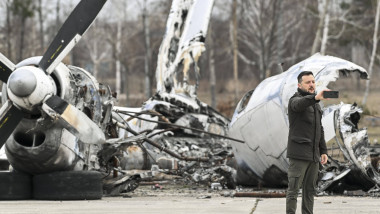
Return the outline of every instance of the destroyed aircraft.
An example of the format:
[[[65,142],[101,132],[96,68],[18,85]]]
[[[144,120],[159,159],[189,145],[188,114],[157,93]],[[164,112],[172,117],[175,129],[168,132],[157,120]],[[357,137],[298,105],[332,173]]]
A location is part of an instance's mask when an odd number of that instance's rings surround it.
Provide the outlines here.
[[[183,1],[178,0],[173,2],[167,25],[167,30],[160,49],[156,74],[158,92],[139,109],[132,109],[115,107],[114,118],[121,129],[119,137],[127,136],[137,138],[132,147],[122,155],[118,155],[118,159],[133,167],[132,160],[139,163],[133,168],[146,169],[158,164],[161,169],[173,170],[183,176],[188,175],[192,181],[209,183],[214,182],[221,182],[227,187],[232,188],[237,184],[255,184],[262,183],[269,186],[286,186],[288,162],[286,158],[287,133],[288,129],[287,102],[297,89],[296,75],[303,70],[310,70],[315,74],[318,91],[326,88],[329,83],[338,79],[340,73],[345,75],[351,72],[359,72],[361,78],[365,79],[369,76],[363,68],[347,61],[335,57],[316,55],[290,68],[287,72],[267,79],[254,90],[247,93],[239,103],[229,127],[229,139],[225,135],[227,130],[226,125],[230,121],[196,98],[196,90],[198,86],[199,70],[196,62],[204,49],[204,44],[212,3],[208,1]],[[326,140],[335,139],[345,155],[345,161],[339,162],[331,158],[322,172],[319,191],[333,190],[344,178],[361,184],[360,188],[367,190],[379,183],[379,166],[370,162],[373,155],[368,152],[368,137],[365,129],[359,130],[357,126],[358,121],[357,116],[362,111],[354,104],[341,104],[324,108],[323,123],[325,127]],[[196,76],[195,85],[189,85],[188,73],[192,65]],[[132,158],[130,150],[137,147],[138,158]],[[234,159],[237,163],[238,168],[232,168]],[[176,78],[183,74],[182,83]],[[230,144],[234,149],[231,155]],[[146,141],[154,141],[148,145]],[[197,18],[197,22],[191,21]],[[187,15],[185,20],[183,14]]]
[[[282,144],[264,144],[274,139],[279,143],[286,133],[287,123],[286,111],[273,111],[282,108],[296,88],[292,79],[299,70],[294,70],[290,76],[274,77],[262,82],[271,86],[271,81],[282,82],[282,91],[261,92],[263,96],[255,101],[252,109],[246,105],[250,95],[255,94],[260,87],[246,95],[239,104],[230,126],[230,136],[227,136],[229,120],[206,104],[197,99],[196,92],[199,83],[199,69],[196,63],[204,49],[204,44],[213,1],[189,0],[174,0],[168,20],[166,33],[160,50],[156,75],[157,79],[157,93],[140,108],[128,108],[114,106],[115,99],[109,87],[98,83],[91,74],[81,68],[65,65],[60,62],[80,38],[96,16],[95,12],[87,13],[88,1],[82,0],[67,20],[43,56],[29,58],[15,65],[0,54],[0,66],[5,69],[0,75],[4,84],[2,92],[2,107],[0,111],[0,145],[5,143],[6,157],[12,166],[14,172],[0,172],[1,183],[0,190],[11,194],[0,195],[0,199],[25,199],[33,197],[39,199],[96,199],[101,197],[103,193],[114,195],[134,190],[142,179],[170,179],[185,178],[192,182],[209,184],[219,183],[226,187],[232,188],[244,178],[252,179],[274,185],[285,185],[287,163]],[[366,160],[368,154],[357,145],[365,145],[365,140],[352,146],[341,143],[347,151],[348,163],[330,162],[322,179],[324,191],[334,185],[343,177],[347,177],[354,172],[350,167],[355,166],[360,175],[366,175],[370,187],[379,170],[373,170]],[[267,125],[281,132],[254,136],[265,140],[250,142],[251,138],[234,133],[240,123],[242,130],[248,130],[248,120],[254,119],[248,114],[264,110],[265,114],[279,116],[280,123],[273,124],[269,121]],[[331,58],[343,64],[336,68],[321,56],[312,56],[322,61],[307,64],[318,75],[317,80],[324,80],[322,73],[330,72],[327,83],[335,79],[338,72],[359,71],[366,77],[366,71],[337,58]],[[351,104],[349,110],[342,106],[331,106],[329,112],[342,112],[343,121],[347,121],[347,112],[361,112]],[[86,24],[75,27],[76,16],[86,16]],[[191,84],[188,73],[191,67],[195,71],[195,84]],[[239,167],[237,171],[228,164],[233,161],[234,154]],[[105,1],[96,1],[94,11],[98,12]],[[357,135],[355,139],[365,139],[365,134]],[[371,168],[375,176],[363,172]],[[17,191],[10,193],[10,189],[18,186]],[[78,189],[74,190],[67,187],[73,185]],[[183,81],[179,81],[177,77],[183,75]],[[326,123],[332,124],[331,120],[326,119]],[[350,139],[349,130],[345,136]],[[30,184],[33,180],[33,192]],[[102,183],[100,174],[104,175]],[[259,128],[263,124],[256,124]]]
[[[122,169],[129,170],[136,169],[140,170],[158,167],[166,172],[186,178],[191,182],[208,184],[213,183],[221,183],[224,187],[235,188],[234,177],[237,171],[226,164],[233,157],[232,150],[227,140],[236,140],[226,137],[229,120],[212,108],[198,99],[196,93],[199,83],[200,72],[197,63],[200,56],[205,49],[204,44],[211,12],[214,1],[188,0],[173,0],[167,23],[166,32],[159,51],[156,74],[157,86],[157,93],[143,104],[142,108],[135,108],[115,107],[113,113],[113,119],[117,124],[119,143],[113,143],[103,149],[100,155],[101,159],[109,159],[109,154],[113,154],[118,160]],[[189,74],[191,67],[195,71],[194,85],[190,83]],[[184,77],[180,81],[179,77]]]
[[[12,172],[0,172],[1,183],[0,188],[1,194],[0,199],[27,199],[33,197],[37,199],[97,199],[102,197],[102,175],[98,172],[90,170],[97,167],[98,163],[96,155],[102,144],[106,139],[106,130],[110,121],[107,116],[111,114],[114,100],[110,88],[102,85],[89,73],[81,68],[62,64],[62,60],[80,39],[92,23],[107,0],[82,0],[69,16],[42,57],[32,57],[24,60],[15,65],[0,53],[0,79],[3,83],[2,94],[2,106],[0,110],[0,148],[4,145],[6,156],[12,168]],[[69,184],[73,188],[67,188]]]
[[[161,175],[162,169],[172,174],[170,179],[180,175],[196,182],[218,182],[228,186],[234,185],[233,179],[234,169],[223,164],[232,156],[231,148],[227,142],[226,130],[229,120],[196,98],[195,94],[198,78],[194,86],[189,84],[187,72],[191,66],[199,73],[196,63],[204,48],[204,42],[213,1],[174,1],[168,23],[167,33],[160,51],[160,64],[162,71],[157,72],[160,77],[158,93],[148,101],[139,110],[114,106],[115,98],[109,87],[101,84],[88,72],[81,68],[64,64],[60,62],[74,46],[91,24],[106,1],[102,0],[93,1],[82,0],[68,18],[42,57],[32,57],[24,60],[15,65],[4,56],[0,54],[1,81],[5,83],[2,90],[2,107],[0,111],[0,147],[4,145],[6,157],[12,168],[12,172],[0,172],[0,191],[7,194],[1,194],[0,199],[26,199],[30,198],[55,200],[80,199],[100,199],[103,193],[115,195],[136,189],[140,180]],[[179,84],[175,77],[179,71],[185,72],[183,85]],[[204,21],[196,23],[190,21],[196,18]]]
[[[362,79],[367,79],[368,75],[365,69],[345,60],[335,57],[316,54],[291,67],[287,71],[275,76],[266,79],[254,89],[245,94],[238,104],[229,127],[229,137],[243,140],[245,144],[231,142],[241,177],[237,178],[239,182],[249,184],[261,184],[269,186],[287,186],[287,169],[289,165],[286,155],[288,134],[288,101],[297,89],[297,77],[299,73],[305,70],[313,72],[316,80],[316,90],[319,91],[327,88],[328,84],[337,80],[340,75],[346,75],[357,71]],[[345,188],[351,187],[368,190],[380,183],[380,170],[378,165],[371,163],[371,155],[369,151],[369,143],[366,129],[359,129],[358,124],[362,110],[355,104],[341,104],[329,106],[323,106],[323,102],[319,103],[324,111],[322,121],[324,128],[326,142],[334,140],[344,155],[344,160],[335,160],[329,156],[329,162],[323,168],[318,187],[320,192],[332,190],[343,192],[341,188],[336,188],[346,183]]]

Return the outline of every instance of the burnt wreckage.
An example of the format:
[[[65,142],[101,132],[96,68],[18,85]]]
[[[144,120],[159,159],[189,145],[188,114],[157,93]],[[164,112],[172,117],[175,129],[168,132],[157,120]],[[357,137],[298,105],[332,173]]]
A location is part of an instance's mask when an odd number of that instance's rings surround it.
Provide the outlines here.
[[[157,94],[143,104],[143,108],[133,109],[115,107],[113,112],[115,121],[119,128],[119,136],[130,145],[123,145],[122,151],[129,151],[121,154],[120,149],[114,148],[115,144],[111,144],[111,150],[119,152],[116,161],[135,169],[148,169],[157,165],[164,171],[187,177],[194,182],[202,182],[206,183],[219,182],[226,187],[232,188],[239,184],[255,185],[259,183],[269,186],[286,186],[288,162],[285,157],[286,151],[288,126],[287,111],[287,102],[297,88],[296,76],[303,70],[309,70],[315,73],[318,91],[327,87],[329,83],[338,79],[340,73],[345,75],[357,71],[364,80],[369,76],[363,68],[345,60],[330,56],[315,55],[293,66],[282,74],[266,79],[253,91],[248,92],[239,103],[231,122],[195,97],[198,85],[199,69],[196,62],[204,49],[204,40],[212,4],[212,2],[173,1],[167,24],[167,30],[160,49],[156,74],[157,84]],[[337,160],[330,156],[330,161],[321,171],[318,192],[329,191],[342,192],[343,190],[358,189],[368,190],[379,185],[379,165],[376,161],[380,153],[369,145],[366,129],[358,129],[357,124],[362,111],[354,104],[347,104],[343,104],[324,107],[323,123],[326,141],[335,140],[345,158]],[[188,84],[188,72],[192,65],[196,74],[195,86]],[[178,74],[183,74],[182,83],[177,80]],[[131,144],[130,137],[139,139]],[[184,25],[182,32],[177,24]],[[187,14],[186,19],[181,15]],[[196,18],[197,22],[191,21]]]
[[[266,79],[253,90],[247,93],[238,104],[229,127],[229,137],[245,140],[245,144],[232,143],[235,157],[240,170],[246,172],[247,175],[241,177],[243,183],[261,183],[271,186],[287,186],[287,169],[289,164],[286,158],[286,153],[288,130],[288,117],[287,113],[288,101],[297,89],[297,75],[304,70],[313,71],[316,81],[317,91],[326,88],[330,82],[334,82],[338,79],[340,74],[346,75],[352,72],[359,72],[361,78],[365,79],[369,76],[363,68],[345,60],[330,56],[324,56],[317,54],[293,66],[281,74]],[[330,155],[328,163],[322,168],[318,188],[319,192],[328,191],[341,193],[345,190],[360,189],[368,191],[372,188],[377,188],[380,183],[379,150],[370,145],[366,128],[359,129],[358,124],[362,110],[355,104],[341,104],[324,107],[321,101],[323,112],[322,122],[325,132],[325,140],[332,145],[334,143],[339,146],[339,151],[343,153],[343,157],[338,159]],[[253,182],[244,178],[255,178]]]
[[[173,65],[159,75],[161,80],[159,93],[137,110],[115,106],[115,98],[109,87],[98,83],[90,73],[79,67],[64,65],[61,61],[75,45],[94,20],[106,1],[102,0],[82,0],[70,15],[42,57],[33,57],[24,60],[15,65],[3,55],[0,55],[1,70],[0,77],[4,84],[2,90],[2,106],[0,112],[0,141],[2,162],[6,161],[10,163],[12,170],[0,172],[0,182],[1,199],[26,199],[30,198],[59,200],[76,199],[97,199],[102,197],[103,193],[115,195],[135,189],[141,180],[160,177],[173,179],[181,175],[198,182],[220,182],[229,186],[234,185],[233,179],[234,169],[223,165],[227,158],[232,156],[232,150],[227,142],[226,129],[230,121],[196,98],[195,93],[196,86],[191,86],[185,79],[183,85],[178,85],[174,77],[179,69],[185,69],[192,65],[198,73],[197,61],[204,48],[204,40],[213,1],[174,1],[168,21],[168,40],[164,41],[161,50],[168,59],[161,58],[161,66]],[[205,21],[196,24],[189,21],[195,17]],[[161,172],[167,172],[175,175],[165,175]],[[153,115],[140,114],[148,112]],[[169,86],[175,81],[174,87]],[[180,25],[181,29],[174,27]]]
[[[232,140],[241,143],[243,141],[227,137],[227,131],[229,120],[206,104],[197,99],[196,93],[199,83],[199,69],[197,65],[198,60],[205,48],[204,44],[211,12],[213,5],[213,1],[204,1],[174,0],[168,17],[166,32],[160,48],[156,73],[157,87],[157,93],[143,104],[142,108],[134,108],[114,107],[112,113],[115,124],[115,139],[110,139],[111,144],[105,146],[99,153],[102,160],[108,160],[113,155],[122,170],[154,170],[147,173],[140,173],[141,179],[155,179],[154,172],[158,167],[161,171],[174,176],[180,176],[193,182],[209,184],[218,183],[231,188],[235,187],[234,177],[237,171],[226,164],[233,156],[231,147],[228,140]],[[190,84],[189,73],[191,67],[195,72],[195,85]],[[183,75],[182,81],[176,78]]]
[[[103,127],[107,127],[109,122],[103,115],[111,111],[114,99],[109,88],[98,83],[91,74],[80,68],[73,66],[67,66],[60,62],[81,38],[90,26],[107,0],[82,0],[68,17],[42,57],[27,58],[16,65],[0,53],[0,79],[3,83],[2,94],[2,106],[0,110],[0,146],[4,148],[7,160],[13,169],[9,172],[5,171],[0,172],[0,199],[26,199],[30,198],[43,199],[97,199],[102,197],[102,174],[91,170],[97,167],[96,152],[107,139]]]
[[[286,103],[296,89],[295,78],[302,69],[314,71],[319,89],[338,78],[339,72],[359,71],[365,79],[367,72],[360,67],[339,58],[316,55],[292,67],[282,74],[266,79],[253,91],[247,93],[239,104],[231,121],[197,98],[196,93],[199,82],[198,60],[205,49],[204,45],[213,1],[191,0],[173,0],[166,30],[160,49],[156,74],[158,92],[139,108],[115,107],[116,100],[108,86],[100,84],[90,73],[79,67],[65,65],[60,62],[77,42],[93,21],[105,2],[101,0],[82,0],[68,18],[43,56],[26,59],[16,65],[0,54],[1,79],[4,83],[2,91],[2,107],[0,111],[0,144],[5,146],[0,151],[1,163],[10,162],[13,172],[0,172],[0,191],[6,193],[0,195],[0,199],[100,199],[103,194],[114,195],[134,190],[142,180],[178,179],[211,185],[217,183],[224,187],[235,188],[236,184],[255,184],[261,182],[269,186],[286,186],[286,171],[288,163],[285,157],[287,128]],[[321,191],[335,190],[342,186],[342,181],[348,185],[359,183],[359,188],[367,190],[378,183],[379,166],[372,158],[379,154],[368,150],[368,141],[366,130],[359,130],[356,124],[361,111],[356,105],[342,104],[324,108],[324,121],[326,140],[335,139],[345,157],[344,161],[330,159],[329,165],[324,168],[319,187]],[[195,84],[190,84],[189,73],[191,67],[195,73]],[[76,22],[78,15],[84,22]],[[182,82],[176,79],[182,75]]]

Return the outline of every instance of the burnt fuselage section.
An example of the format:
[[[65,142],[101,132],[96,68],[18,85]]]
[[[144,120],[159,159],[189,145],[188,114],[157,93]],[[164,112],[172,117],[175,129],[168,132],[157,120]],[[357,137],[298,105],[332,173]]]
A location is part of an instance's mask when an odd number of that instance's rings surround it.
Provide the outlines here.
[[[317,54],[293,66],[283,73],[269,78],[260,83],[255,90],[247,93],[238,104],[229,127],[229,136],[244,140],[245,144],[232,143],[239,169],[257,180],[252,182],[260,182],[269,186],[287,186],[287,175],[288,161],[286,157],[286,151],[289,125],[287,112],[288,100],[297,91],[297,75],[303,71],[312,71],[316,80],[317,91],[325,89],[330,82],[336,81],[341,73],[359,72],[361,78],[367,78],[367,72],[363,68],[345,60],[334,57]],[[335,138],[345,158],[345,167],[334,167],[340,169],[332,176],[324,177],[325,181],[337,180],[349,173],[347,169],[352,168],[352,175],[354,171],[367,181],[367,187],[379,182],[379,174],[373,165],[368,150],[368,138],[366,129],[359,130],[357,125],[361,111],[356,105],[343,104],[331,107],[320,106],[325,110],[322,121],[324,128],[326,142]],[[242,183],[255,184],[247,179]],[[341,166],[338,162],[333,161]]]

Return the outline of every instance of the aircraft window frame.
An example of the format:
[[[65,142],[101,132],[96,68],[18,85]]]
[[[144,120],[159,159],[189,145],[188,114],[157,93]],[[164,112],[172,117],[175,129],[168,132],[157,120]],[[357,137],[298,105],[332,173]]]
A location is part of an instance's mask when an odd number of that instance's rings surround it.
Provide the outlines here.
[[[254,89],[249,91],[243,96],[243,97],[239,103],[237,109],[237,113],[239,113],[243,111],[248,105],[250,98],[251,98],[254,91]]]

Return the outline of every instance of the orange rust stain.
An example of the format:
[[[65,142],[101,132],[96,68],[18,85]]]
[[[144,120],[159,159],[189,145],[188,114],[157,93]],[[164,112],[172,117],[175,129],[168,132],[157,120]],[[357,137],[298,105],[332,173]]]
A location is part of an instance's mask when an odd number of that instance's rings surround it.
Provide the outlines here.
[[[75,111],[76,109],[71,106],[73,105],[68,105],[67,107],[61,116],[65,120],[70,124],[76,128],[78,127],[79,123],[79,121],[77,117],[76,116]]]
[[[141,148],[137,146],[131,146],[127,148],[128,153],[141,152]]]

